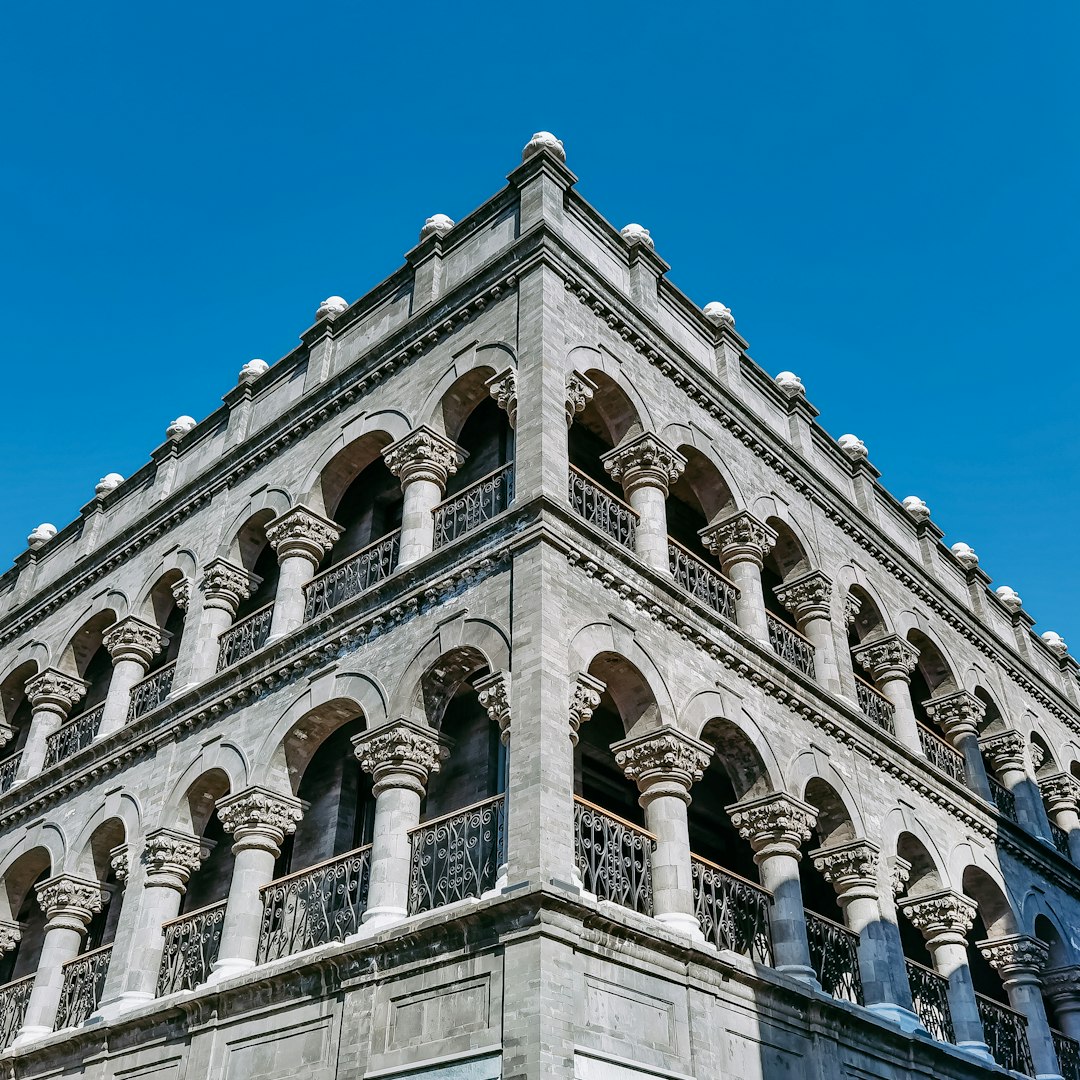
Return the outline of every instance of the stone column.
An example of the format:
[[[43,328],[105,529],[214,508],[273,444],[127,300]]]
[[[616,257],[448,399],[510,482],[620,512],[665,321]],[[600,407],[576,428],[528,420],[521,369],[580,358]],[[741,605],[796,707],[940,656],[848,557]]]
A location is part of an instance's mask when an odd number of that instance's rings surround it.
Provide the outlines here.
[[[895,733],[898,740],[916,755],[924,756],[916,719],[910,695],[910,678],[918,660],[918,649],[897,635],[890,635],[862,643],[851,651],[853,659],[868,672],[879,690],[893,704]]]
[[[932,956],[935,971],[949,981],[947,993],[957,1045],[982,1058],[990,1058],[979,1014],[967,957],[967,935],[974,923],[977,907],[969,898],[951,890],[944,890],[923,896],[900,901],[898,906],[915,928],[922,933]]]
[[[985,708],[978,698],[964,691],[930,699],[922,704],[929,717],[938,723],[949,740],[963,755],[968,786],[986,800],[993,801],[978,738],[979,726],[985,714]]]
[[[1068,837],[1069,856],[1075,865],[1080,865],[1080,783],[1071,774],[1058,773],[1039,779],[1038,783],[1049,817]]]
[[[35,979],[22,1024],[14,1044],[19,1045],[52,1032],[63,986],[63,965],[78,956],[88,926],[94,914],[102,910],[106,894],[100,882],[66,874],[51,878],[35,887],[39,904],[47,919],[44,937]]]
[[[636,783],[640,793],[639,802],[645,812],[646,826],[656,839],[651,856],[651,869],[654,916],[672,929],[700,941],[705,941],[695,911],[687,812],[692,784],[701,779],[713,753],[713,747],[668,726],[612,744],[616,762],[628,779]]]
[[[145,677],[150,662],[167,643],[168,635],[156,626],[134,616],[128,616],[109,628],[103,636],[103,643],[112,658],[113,670],[97,736],[100,739],[123,727],[127,722],[131,688]]]
[[[1044,970],[1042,977],[1043,992],[1053,1005],[1060,1029],[1069,1037],[1080,1042],[1080,966],[1071,966]]]
[[[67,675],[53,668],[48,668],[32,678],[25,684],[25,694],[32,707],[30,726],[19,764],[17,779],[21,781],[36,775],[42,771],[47,751],[47,740],[67,719],[72,708],[86,693],[90,685],[79,678]]]
[[[497,671],[474,682],[479,702],[499,729],[501,743],[504,748],[503,757],[505,780],[502,788],[505,804],[503,808],[504,820],[503,838],[504,846],[509,833],[510,804],[507,792],[510,766],[511,706],[511,675],[507,672]],[[507,884],[508,864],[507,852],[504,848],[500,855],[497,879],[493,892],[498,892]]]
[[[293,832],[302,816],[300,800],[260,787],[254,786],[219,801],[216,810],[225,832],[234,836],[234,864],[218,952],[208,983],[217,982],[250,969],[255,965],[263,909],[260,889],[273,880],[275,863],[285,836]]]
[[[340,529],[335,523],[303,506],[294,506],[266,525],[265,533],[278,558],[280,570],[274,603],[269,640],[281,638],[303,624],[306,602],[304,587],[314,576],[322,560],[340,536]]]
[[[726,808],[733,824],[743,838],[751,843],[762,886],[773,894],[773,903],[770,909],[770,924],[774,962],[777,970],[817,986],[817,978],[811,965],[798,864],[802,858],[801,845],[810,838],[818,812],[811,806],[783,792],[777,792],[746,802],[734,804]]]
[[[810,572],[773,590],[785,608],[794,615],[798,629],[814,644],[816,680],[827,689],[838,694],[842,690],[830,605],[832,584],[829,578],[819,570]]]
[[[409,832],[419,824],[421,804],[430,776],[440,770],[447,749],[439,733],[406,720],[400,719],[357,736],[352,742],[362,770],[373,776],[373,793],[376,799],[367,906],[363,916],[365,931],[369,933],[405,918],[408,914],[411,847]]]
[[[390,472],[400,480],[403,493],[402,523],[399,548],[398,567],[407,566],[428,555],[434,548],[434,510],[443,498],[447,481],[465,461],[466,453],[450,440],[426,426],[421,426],[383,450],[383,457]]]
[[[653,433],[646,432],[630,438],[601,457],[605,469],[623,488],[626,499],[638,515],[635,531],[635,551],[643,561],[662,574],[670,574],[666,504],[670,486],[676,482],[685,468],[686,459]]]
[[[1018,934],[977,942],[982,955],[1001,977],[1012,1008],[1027,1018],[1027,1035],[1036,1077],[1042,1078],[1060,1078],[1061,1074],[1043,1001],[1040,974],[1047,960],[1049,947],[1037,938]]]
[[[1032,834],[1050,840],[1048,822],[1036,782],[1027,770],[1025,756],[1027,741],[1021,731],[1009,730],[998,734],[985,736],[979,740],[979,745],[1003,785],[1014,795],[1018,825]]]
[[[740,511],[722,520],[709,525],[700,532],[702,542],[710,552],[720,560],[723,571],[737,587],[736,610],[738,624],[744,631],[771,649],[761,579],[761,572],[765,558],[776,542],[777,533],[747,511]]]

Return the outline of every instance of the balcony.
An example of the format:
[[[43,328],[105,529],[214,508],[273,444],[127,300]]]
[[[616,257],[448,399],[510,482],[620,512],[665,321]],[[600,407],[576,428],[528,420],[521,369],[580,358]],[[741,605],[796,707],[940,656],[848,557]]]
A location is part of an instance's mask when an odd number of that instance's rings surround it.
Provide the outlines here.
[[[1054,845],[1058,852],[1068,859],[1072,859],[1069,848],[1069,835],[1067,831],[1051,821],[1049,824],[1051,837]],[[5,790],[2,785],[2,773],[0,773],[0,791]],[[3,768],[4,763],[0,763],[0,769]]]
[[[730,950],[766,966],[772,966],[772,954],[769,912],[773,897],[767,890],[701,857],[693,855],[691,864],[695,912],[705,938],[719,950]]]
[[[22,1026],[26,1010],[36,976],[32,974],[0,986],[0,1050],[5,1049],[9,1046]]]
[[[919,722],[918,731],[921,746],[926,759],[935,767],[960,784],[966,784],[966,773],[963,755],[924,725]]]
[[[0,761],[0,795],[12,787],[16,779],[21,762],[22,752],[20,751]]]
[[[1054,1046],[1059,1065],[1060,1071],[1065,1080],[1080,1080],[1080,1043],[1057,1030],[1051,1029]]]
[[[569,469],[568,487],[569,501],[574,512],[627,549],[634,550],[635,536],[638,514],[633,508],[598,485],[582,471],[571,465]]]
[[[434,546],[436,550],[471,532],[506,510],[513,501],[514,491],[514,463],[509,463],[485,476],[452,498],[445,501],[434,509]]]
[[[80,1026],[97,1009],[105,983],[113,948],[111,944],[85,953],[63,966],[63,984],[55,1024],[56,1030]]]
[[[1001,815],[1018,824],[1018,820],[1015,795],[1007,788],[992,777],[987,777],[993,803]]]
[[[767,610],[766,616],[770,645],[777,656],[810,678],[815,678],[814,645],[795,628],[791,626]]]
[[[996,1001],[977,993],[976,1000],[986,1042],[995,1061],[1004,1068],[1029,1076],[1035,1075],[1027,1037],[1026,1019],[1023,1015]]]
[[[669,566],[674,581],[678,586],[732,624],[736,621],[735,603],[738,592],[736,586],[717,570],[674,540],[668,537]]]
[[[905,959],[907,974],[915,1013],[932,1038],[940,1042],[955,1043],[955,1036],[948,997],[948,980],[933,970],[910,959]]]
[[[855,674],[856,693],[859,707],[865,716],[891,735],[895,735],[894,717],[895,711],[893,704],[870,683]]]
[[[167,699],[171,691],[177,662],[173,661],[150,675],[132,687],[127,719],[130,722],[158,707]]]
[[[190,990],[205,982],[217,957],[227,901],[223,900],[162,924],[165,941],[157,987],[158,997],[184,990]]]
[[[600,899],[613,902],[650,916],[653,912],[651,872],[651,853],[656,839],[651,833],[575,795],[574,804],[575,856],[583,888]]]
[[[863,994],[858,955],[859,936],[839,923],[807,910],[805,916],[811,966],[824,992],[838,999],[863,1005]]]
[[[400,542],[400,529],[382,537],[347,559],[314,578],[304,587],[305,601],[304,621],[310,621],[369,589],[392,574],[397,565]]]
[[[264,646],[268,638],[272,619],[273,602],[259,609],[233,625],[219,636],[219,653],[216,671],[221,671],[235,663],[256,652]]]
[[[97,736],[104,709],[104,703],[83,713],[62,725],[57,731],[47,737],[44,767],[48,768],[68,758],[91,744]]]

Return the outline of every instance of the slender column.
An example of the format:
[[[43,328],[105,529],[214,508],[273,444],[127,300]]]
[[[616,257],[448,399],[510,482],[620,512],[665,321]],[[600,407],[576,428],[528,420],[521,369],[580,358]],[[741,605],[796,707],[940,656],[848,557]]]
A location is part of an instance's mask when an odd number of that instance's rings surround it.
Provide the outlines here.
[[[410,830],[419,825],[421,804],[430,776],[440,770],[447,748],[439,733],[406,720],[400,719],[355,737],[352,744],[362,770],[372,775],[376,804],[369,878],[368,900],[363,920],[368,933],[405,918],[408,913],[408,894],[411,865]]]
[[[979,740],[979,745],[1003,784],[1014,795],[1018,823],[1031,833],[1049,840],[1048,822],[1036,781],[1027,771],[1025,756],[1027,741],[1022,732],[1009,730],[998,734],[985,736]]]
[[[505,801],[503,810],[505,823],[503,832],[504,844],[509,833],[510,804],[506,794],[510,763],[511,711],[511,677],[509,672],[498,671],[478,680],[474,684],[480,705],[487,711],[489,718],[498,726],[503,752],[504,780],[501,788]],[[497,879],[493,892],[501,891],[508,881],[507,852],[505,848],[500,854]]]
[[[923,703],[929,717],[940,725],[946,736],[963,755],[968,786],[986,800],[993,801],[978,738],[979,727],[985,714],[985,707],[974,695],[961,691],[944,696],[931,699]]]
[[[831,692],[840,693],[841,685],[836,646],[833,630],[830,605],[832,586],[831,580],[819,570],[810,572],[773,590],[781,603],[794,615],[798,629],[811,641],[815,650],[815,668],[817,680]]]
[[[262,914],[261,888],[273,880],[275,863],[285,836],[293,832],[302,816],[300,800],[263,788],[254,786],[218,802],[216,810],[225,832],[234,836],[234,866],[222,928],[217,960],[213,963],[209,983],[217,982],[252,968],[255,964]]]
[[[272,521],[265,528],[266,538],[277,554],[280,570],[276,592],[269,639],[274,640],[284,636],[303,624],[306,602],[304,587],[313,577],[323,558],[331,549],[342,531],[335,523],[303,506],[294,506]]]
[[[113,670],[98,732],[97,738],[101,739],[124,726],[127,721],[131,688],[145,676],[151,660],[167,643],[168,635],[159,628],[134,616],[128,616],[107,630],[103,636],[103,643],[112,658]]]
[[[910,694],[910,678],[918,659],[918,650],[898,635],[891,635],[862,643],[851,651],[853,659],[868,672],[880,691],[894,707],[894,726],[897,739],[916,755],[924,756]]]
[[[398,567],[407,566],[428,555],[434,548],[434,510],[443,497],[448,478],[456,473],[466,457],[465,452],[450,440],[426,426],[420,426],[382,451],[388,469],[400,480],[403,494],[402,522],[400,539]]]
[[[1059,773],[1041,778],[1038,782],[1048,815],[1055,824],[1066,833],[1068,840],[1069,856],[1075,864],[1080,865],[1080,784],[1072,775],[1065,773]]]
[[[762,885],[774,895],[769,917],[776,970],[816,985],[818,981],[811,965],[798,864],[802,858],[801,845],[810,838],[818,813],[813,807],[781,791],[747,802],[734,804],[726,808],[740,835],[751,843]]]
[[[700,535],[703,543],[711,553],[720,559],[723,571],[737,587],[736,610],[738,623],[743,630],[770,648],[769,634],[761,580],[761,572],[765,558],[776,542],[777,533],[747,511],[740,511],[701,530]]]
[[[32,712],[28,736],[23,748],[18,771],[18,780],[24,780],[40,773],[44,765],[48,739],[67,719],[72,708],[85,694],[89,687],[88,683],[78,678],[68,675],[49,667],[25,683],[25,694],[32,707]]]
[[[66,874],[53,877],[35,887],[39,904],[46,916],[45,933],[33,987],[27,1006],[23,1022],[15,1041],[16,1046],[52,1032],[63,986],[63,965],[78,955],[87,928],[94,914],[102,910],[106,894],[100,882]]]
[[[646,825],[656,838],[651,858],[654,917],[676,931],[703,942],[704,936],[695,914],[687,809],[692,784],[701,779],[713,753],[713,747],[666,725],[644,735],[614,743],[611,748],[626,777],[636,783],[640,793],[638,801],[645,811]]]
[[[947,993],[957,1045],[980,1057],[990,1058],[989,1049],[986,1044],[970,972],[967,953],[967,935],[973,925],[977,909],[976,904],[965,896],[949,889],[923,896],[900,901],[898,905],[909,920],[923,935],[932,956],[935,970],[949,981]]]
[[[639,516],[635,532],[635,551],[641,559],[660,573],[670,574],[666,504],[670,486],[676,482],[686,466],[686,459],[653,433],[646,432],[629,439],[600,457],[606,470],[622,486],[627,500]]]
[[[1069,1037],[1080,1043],[1080,966],[1071,966],[1044,970],[1042,977],[1043,992],[1053,1005],[1060,1029]]]

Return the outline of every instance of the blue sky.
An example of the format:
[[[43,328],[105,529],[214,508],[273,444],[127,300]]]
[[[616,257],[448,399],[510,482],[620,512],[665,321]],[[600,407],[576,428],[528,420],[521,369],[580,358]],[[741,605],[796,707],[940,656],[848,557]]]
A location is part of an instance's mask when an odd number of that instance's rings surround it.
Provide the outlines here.
[[[717,298],[731,306],[754,357],[767,371],[796,370],[831,434],[858,433],[894,495],[922,495],[951,542],[970,542],[995,583],[1015,586],[1041,629],[1057,629],[1080,650],[1076,408],[1080,149],[1075,53],[1080,14],[1076,3],[588,5],[428,5],[288,4],[267,2],[220,5],[7,5],[0,28],[9,46],[2,69],[0,316],[7,393],[0,442],[7,478],[0,510],[0,564],[17,555],[33,525],[74,519],[104,472],[135,472],[177,414],[207,415],[252,356],[272,361],[290,350],[327,294],[354,299],[396,268],[430,213],[461,217],[500,187],[532,131],[548,128],[563,138],[581,193],[617,225],[636,220],[650,229],[676,283],[700,304]]]

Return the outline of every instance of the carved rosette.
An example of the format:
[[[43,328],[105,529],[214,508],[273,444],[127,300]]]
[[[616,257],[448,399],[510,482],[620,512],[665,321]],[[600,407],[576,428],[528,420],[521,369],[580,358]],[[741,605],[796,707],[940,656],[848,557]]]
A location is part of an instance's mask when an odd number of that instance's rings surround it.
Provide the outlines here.
[[[575,370],[566,377],[566,420],[568,429],[572,425],[576,415],[584,410],[595,394],[597,386],[590,378]]]
[[[834,887],[842,904],[858,897],[875,897],[876,892],[879,852],[877,845],[865,840],[857,840],[847,843],[825,847],[811,853],[814,867],[820,872],[826,881]]]
[[[689,804],[689,790],[693,783],[701,779],[712,757],[713,748],[708,744],[685,734],[670,726],[612,744],[616,762],[628,779],[636,783],[641,794],[639,801],[644,807],[658,797],[673,796]]]
[[[117,882],[123,887],[128,882],[130,865],[129,848],[125,843],[111,849],[109,856],[111,866]]]
[[[510,738],[511,708],[511,686],[509,673],[501,671],[488,675],[474,683],[480,705],[486,710],[490,719],[498,726],[502,743],[508,746]]]
[[[812,830],[817,821],[817,809],[785,793],[778,792],[747,802],[733,804],[726,808],[733,824],[742,838],[749,841],[755,851],[755,863],[775,855],[785,855],[800,860],[802,844],[810,839]]]
[[[923,702],[927,715],[941,726],[947,737],[955,744],[966,736],[977,736],[980,724],[985,716],[985,707],[979,699],[965,691],[960,691]]]
[[[862,606],[862,601],[857,597],[849,593],[844,598],[844,607],[843,612],[845,625],[849,628],[853,626]]]
[[[800,577],[775,588],[774,593],[786,609],[792,613],[800,626],[807,622],[817,619],[828,619],[830,615],[830,604],[832,588],[832,581],[822,571],[812,571]]]
[[[456,473],[466,457],[465,452],[450,440],[423,424],[382,451],[384,460],[391,473],[399,479],[403,487],[415,481],[423,480],[435,483],[443,491],[449,477]]]
[[[297,505],[291,508],[266,525],[265,534],[280,563],[291,557],[298,557],[307,560],[315,570],[331,549],[341,534],[340,528],[333,522],[306,507]]]
[[[732,566],[742,562],[749,562],[761,569],[765,558],[776,543],[778,533],[747,511],[743,510],[705,527],[699,534],[705,547],[720,560],[726,574]]]
[[[1044,995],[1051,999],[1055,1007],[1059,1012],[1063,1009],[1074,1011],[1080,1007],[1080,965],[1043,970],[1041,980]]]
[[[600,457],[605,468],[615,481],[621,484],[628,498],[637,488],[650,487],[660,489],[666,498],[670,486],[676,482],[686,466],[686,458],[653,433],[645,432],[623,443]]]
[[[1038,785],[1048,812],[1053,815],[1065,812],[1077,813],[1080,808],[1080,783],[1071,774],[1057,773],[1039,778]]]
[[[82,932],[95,914],[101,911],[107,898],[107,892],[98,881],[67,874],[62,874],[49,879],[34,887],[38,901],[51,926],[60,926]]]
[[[187,881],[198,868],[208,852],[202,839],[166,828],[161,828],[149,834],[146,838],[142,858],[146,869],[147,885],[170,887],[182,892]]]
[[[888,861],[888,866],[893,897],[899,897],[905,890],[909,880],[912,867],[911,862],[897,855],[892,855]]]
[[[21,940],[21,928],[18,922],[4,920],[0,920],[0,955],[5,954],[14,950]]]
[[[393,788],[406,788],[423,796],[430,776],[440,771],[442,761],[448,755],[449,749],[444,739],[437,731],[400,719],[381,727],[361,734],[353,740],[354,753],[359,760],[361,769],[374,777],[373,792],[376,797],[383,791]]]
[[[570,739],[573,745],[577,745],[581,725],[589,720],[600,703],[602,695],[606,689],[606,683],[582,671],[576,677],[571,689],[569,708]]]
[[[982,737],[979,741],[980,750],[989,761],[994,771],[1003,779],[1011,772],[1025,772],[1025,761],[1026,739],[1020,731],[1008,730],[1001,733]]]
[[[966,944],[967,935],[973,925],[977,910],[975,902],[961,894],[948,889],[927,895],[900,901],[898,907],[916,929],[920,931],[931,948],[941,944]]]
[[[216,811],[224,831],[235,837],[234,852],[240,845],[264,848],[277,852],[286,835],[293,833],[302,817],[302,808],[299,800],[258,786],[254,786],[217,802]]]
[[[203,577],[200,587],[204,595],[206,608],[216,608],[228,611],[230,618],[234,617],[241,602],[252,594],[261,582],[261,578],[224,559],[215,559],[204,567]]]
[[[919,653],[917,648],[898,635],[894,634],[864,642],[852,650],[852,658],[870,673],[872,679],[879,683],[900,680],[910,683],[910,677],[918,661]]]
[[[1049,945],[1034,937],[1018,934],[981,941],[976,944],[982,955],[1001,976],[1007,990],[1012,983],[1036,983],[1049,955]]]
[[[490,396],[495,400],[499,407],[507,413],[509,423],[511,428],[516,428],[517,397],[516,386],[516,374],[513,368],[508,367],[485,382]]]
[[[179,609],[186,612],[188,609],[190,601],[191,581],[188,577],[183,577],[170,588],[176,605]]]
[[[145,669],[154,657],[167,643],[169,636],[160,628],[134,616],[128,616],[109,628],[103,635],[102,641],[112,658],[114,664],[125,660],[135,662]]]
[[[67,675],[53,668],[47,668],[29,680],[25,685],[24,692],[34,710],[43,707],[66,716],[74,705],[82,699],[89,687],[88,683],[81,679]]]

